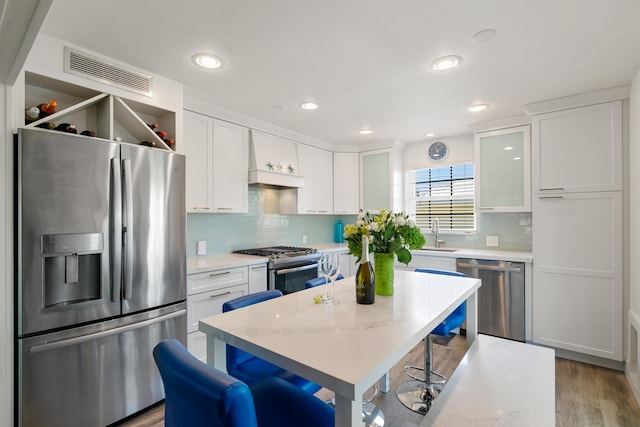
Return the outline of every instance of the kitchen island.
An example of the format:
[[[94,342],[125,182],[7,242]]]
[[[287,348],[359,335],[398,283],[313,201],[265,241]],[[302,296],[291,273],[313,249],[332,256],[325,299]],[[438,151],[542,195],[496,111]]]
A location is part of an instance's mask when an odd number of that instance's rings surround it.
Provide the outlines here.
[[[395,294],[390,297],[377,296],[374,305],[358,305],[355,301],[355,287],[353,277],[336,282],[335,293],[340,305],[314,304],[313,297],[318,291],[311,289],[291,294],[242,309],[200,320],[199,329],[207,335],[207,361],[214,367],[225,371],[225,348],[228,343],[289,370],[336,392],[336,427],[361,426],[362,394],[382,377],[463,301],[467,300],[467,344],[471,346],[477,335],[477,305],[476,292],[482,283],[477,279],[415,273],[397,270],[395,280]]]

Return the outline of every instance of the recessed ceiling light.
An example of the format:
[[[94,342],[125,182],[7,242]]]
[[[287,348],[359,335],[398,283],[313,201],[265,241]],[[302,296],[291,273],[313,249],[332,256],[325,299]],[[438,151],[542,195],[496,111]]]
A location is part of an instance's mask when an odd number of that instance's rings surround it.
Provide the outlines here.
[[[427,137],[431,137],[435,136],[435,133],[429,132],[431,133],[427,133],[426,135]]]
[[[455,55],[447,55],[449,56],[444,56],[437,59],[433,61],[430,65],[431,70],[437,71],[441,71],[448,70],[454,68],[458,66],[462,63],[462,57]]]
[[[486,104],[474,104],[476,105],[469,106],[467,109],[468,111],[473,112],[478,112],[486,110],[489,106]]]
[[[192,56],[192,61],[200,67],[207,69],[218,69],[224,67],[224,61],[220,58],[212,54],[204,53],[199,53]]]
[[[511,150],[514,148],[511,146],[508,146],[504,147],[504,150]]]
[[[373,130],[371,129],[365,128],[360,130],[359,133],[363,135],[369,135],[373,133]]]
[[[319,107],[317,103],[313,102],[305,102],[301,104],[300,107],[305,110],[315,110]]]

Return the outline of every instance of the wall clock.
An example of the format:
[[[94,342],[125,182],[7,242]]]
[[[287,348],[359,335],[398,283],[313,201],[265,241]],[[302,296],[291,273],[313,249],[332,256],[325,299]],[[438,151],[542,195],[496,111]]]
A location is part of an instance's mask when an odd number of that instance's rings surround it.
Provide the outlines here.
[[[435,142],[430,145],[428,150],[428,154],[430,159],[435,160],[442,160],[447,155],[448,151],[448,147],[442,142]]]

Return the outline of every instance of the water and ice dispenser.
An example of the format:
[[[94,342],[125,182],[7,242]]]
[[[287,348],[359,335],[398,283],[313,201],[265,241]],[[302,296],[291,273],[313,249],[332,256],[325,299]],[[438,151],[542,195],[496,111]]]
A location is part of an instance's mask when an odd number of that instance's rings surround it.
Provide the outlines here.
[[[52,308],[101,299],[101,281],[102,269],[101,262],[104,246],[102,233],[86,233],[82,234],[48,234],[42,236],[42,243],[44,308]]]

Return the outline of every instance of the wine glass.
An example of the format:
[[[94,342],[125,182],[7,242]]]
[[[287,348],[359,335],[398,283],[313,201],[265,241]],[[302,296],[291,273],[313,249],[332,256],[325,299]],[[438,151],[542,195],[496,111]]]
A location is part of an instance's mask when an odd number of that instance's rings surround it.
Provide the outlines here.
[[[322,300],[328,303],[330,299],[329,292],[329,284],[331,272],[333,268],[332,259],[332,254],[328,252],[324,252],[321,257],[320,262],[320,272],[324,275],[325,279],[325,294],[322,298]]]
[[[331,270],[329,274],[331,281],[331,296],[326,302],[330,305],[335,305],[339,304],[339,301],[335,299],[334,294],[335,282],[340,272],[340,256],[337,252],[330,255],[332,260],[331,265]]]

